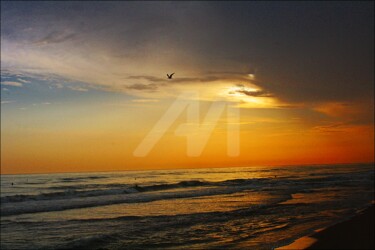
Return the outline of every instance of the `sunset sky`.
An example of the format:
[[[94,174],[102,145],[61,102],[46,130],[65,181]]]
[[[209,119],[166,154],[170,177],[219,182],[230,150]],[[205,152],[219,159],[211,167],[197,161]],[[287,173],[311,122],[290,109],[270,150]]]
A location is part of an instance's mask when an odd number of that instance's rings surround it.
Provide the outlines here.
[[[1,2],[1,174],[56,172],[127,170],[216,167],[374,162],[374,2],[366,2],[186,2],[67,2],[63,1],[41,2]],[[228,117],[222,113],[201,155],[193,157],[187,154],[187,137],[176,133],[179,127],[187,122],[186,110],[181,114],[146,156],[135,156],[133,152],[180,95],[192,91],[199,94],[200,120],[201,124],[214,103],[225,102],[228,107],[238,108],[240,112],[239,126],[240,152],[238,156],[227,156],[227,132]],[[174,73],[173,79],[167,79],[166,73]]]

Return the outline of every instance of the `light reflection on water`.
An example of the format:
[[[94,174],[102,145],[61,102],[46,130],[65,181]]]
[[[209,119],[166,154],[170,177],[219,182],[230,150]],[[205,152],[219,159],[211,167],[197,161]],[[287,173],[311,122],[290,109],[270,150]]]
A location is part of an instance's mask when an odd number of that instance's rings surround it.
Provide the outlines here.
[[[327,225],[343,217],[351,215],[373,199],[374,170],[373,165],[356,166],[263,167],[251,168],[203,169],[194,170],[121,172],[111,173],[88,173],[10,176],[1,176],[1,225],[1,249],[58,248],[99,248],[104,247],[109,249],[128,248],[134,249],[154,248],[244,248],[269,249],[288,239],[300,236],[313,229]],[[45,212],[38,212],[42,205]]]

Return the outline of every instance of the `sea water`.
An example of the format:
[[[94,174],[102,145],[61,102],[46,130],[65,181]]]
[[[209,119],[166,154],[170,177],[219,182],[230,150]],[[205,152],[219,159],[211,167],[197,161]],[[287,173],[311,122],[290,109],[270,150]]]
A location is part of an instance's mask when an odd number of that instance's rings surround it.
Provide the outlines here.
[[[351,216],[370,204],[374,198],[374,164],[358,164],[354,165],[329,165],[266,167],[224,168],[141,171],[16,175],[1,175],[1,249],[210,249],[270,249],[287,243],[296,238]]]

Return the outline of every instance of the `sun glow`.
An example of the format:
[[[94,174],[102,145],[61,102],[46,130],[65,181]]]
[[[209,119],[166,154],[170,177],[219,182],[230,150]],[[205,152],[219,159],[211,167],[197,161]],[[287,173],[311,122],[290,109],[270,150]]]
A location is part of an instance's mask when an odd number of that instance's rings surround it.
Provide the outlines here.
[[[227,100],[232,102],[236,102],[239,104],[236,106],[243,108],[268,108],[275,107],[279,106],[279,102],[277,99],[260,88],[258,86],[252,85],[251,86],[242,84],[238,84],[234,86],[233,85],[225,86],[220,92],[219,96],[225,96]]]
[[[242,97],[246,95],[246,94],[243,93],[255,93],[262,90],[258,89],[254,87],[247,87],[243,85],[238,85],[236,86],[232,86],[227,89],[227,94],[231,96],[233,96]]]

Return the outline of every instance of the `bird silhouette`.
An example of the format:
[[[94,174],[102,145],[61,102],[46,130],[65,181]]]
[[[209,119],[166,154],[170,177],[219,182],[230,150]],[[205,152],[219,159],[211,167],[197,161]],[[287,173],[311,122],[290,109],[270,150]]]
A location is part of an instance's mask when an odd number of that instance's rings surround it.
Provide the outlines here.
[[[176,73],[171,73],[173,74],[168,75],[170,74],[167,74],[168,79],[172,79],[172,76]]]

